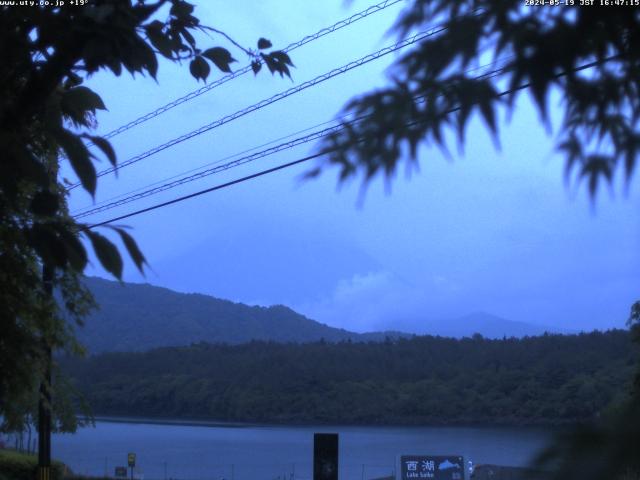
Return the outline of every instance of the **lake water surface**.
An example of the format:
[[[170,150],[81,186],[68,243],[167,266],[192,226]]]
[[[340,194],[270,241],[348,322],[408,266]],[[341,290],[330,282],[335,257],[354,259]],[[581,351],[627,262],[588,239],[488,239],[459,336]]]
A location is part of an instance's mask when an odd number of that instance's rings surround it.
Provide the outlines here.
[[[339,432],[340,479],[371,479],[390,475],[394,472],[396,455],[403,454],[461,455],[477,464],[485,463],[516,466],[525,466],[531,458],[552,437],[549,430],[528,428],[315,426],[202,425],[171,423],[122,422],[99,420],[94,427],[82,428],[74,435],[55,435],[52,444],[53,456],[69,465],[75,472],[95,475],[114,474],[115,466],[127,466],[127,453],[136,452],[137,477],[146,479],[224,479],[229,480],[312,479],[313,434],[317,432]]]

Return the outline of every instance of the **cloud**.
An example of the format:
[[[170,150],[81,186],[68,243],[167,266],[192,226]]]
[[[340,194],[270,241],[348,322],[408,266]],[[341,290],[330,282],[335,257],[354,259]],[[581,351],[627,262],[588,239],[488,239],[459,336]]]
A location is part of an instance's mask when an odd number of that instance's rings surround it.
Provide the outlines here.
[[[378,294],[384,291],[394,284],[393,276],[388,272],[383,271],[381,272],[371,272],[364,274],[355,274],[349,279],[341,279],[336,286],[334,293],[334,300],[341,302],[350,302],[365,299]]]
[[[419,287],[404,280],[390,271],[381,270],[356,274],[338,281],[330,295],[322,297],[315,301],[297,305],[295,309],[316,320],[330,325],[360,332],[385,329],[393,329],[409,331],[416,331],[429,319],[452,314],[453,299],[460,288],[456,282],[442,275],[434,275],[422,280]]]

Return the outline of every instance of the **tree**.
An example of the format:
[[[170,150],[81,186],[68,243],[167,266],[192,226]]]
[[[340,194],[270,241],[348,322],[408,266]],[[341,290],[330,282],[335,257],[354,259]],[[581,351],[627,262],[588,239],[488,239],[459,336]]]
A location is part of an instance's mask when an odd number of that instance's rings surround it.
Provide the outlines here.
[[[398,59],[392,67],[392,86],[356,97],[344,107],[342,114],[351,114],[362,120],[350,123],[324,140],[320,148],[328,153],[328,164],[338,166],[342,180],[361,174],[366,182],[378,174],[392,176],[402,161],[416,162],[418,146],[433,144],[447,150],[446,132],[453,132],[462,146],[471,113],[478,112],[494,140],[499,140],[498,115],[503,109],[510,113],[522,91],[530,90],[544,124],[549,127],[548,97],[553,90],[559,93],[563,103],[564,114],[556,145],[566,158],[566,173],[587,180],[591,195],[595,195],[600,181],[612,182],[615,170],[622,168],[628,181],[632,177],[640,147],[640,51],[640,9],[615,0],[602,0],[607,6],[579,6],[582,0],[569,0],[566,5],[529,6],[529,0],[414,0],[399,18],[394,29],[402,36],[439,25],[439,32],[422,41],[419,46]],[[474,71],[486,58],[495,61],[490,74],[478,76]]]
[[[51,426],[53,432],[75,432],[78,426],[82,426],[93,423],[91,409],[84,397],[61,371],[56,371],[52,384],[52,413]],[[3,423],[0,427],[0,432],[18,433],[19,435],[28,434],[28,445],[31,444],[32,433],[37,430],[39,400],[37,391],[27,392],[27,396],[19,401],[6,404]]]
[[[411,165],[418,160],[418,146],[434,144],[447,152],[447,133],[454,133],[460,146],[464,145],[466,128],[472,113],[478,112],[494,140],[499,140],[498,115],[502,112],[511,113],[522,91],[530,91],[543,123],[550,129],[548,99],[552,92],[557,92],[562,100],[564,117],[558,131],[556,147],[564,155],[566,179],[586,180],[590,196],[594,199],[603,180],[611,184],[617,171],[622,171],[627,184],[631,181],[640,149],[640,12],[636,1],[596,0],[597,5],[583,5],[582,0],[552,1],[541,5],[525,0],[414,0],[399,17],[394,29],[401,35],[439,25],[438,32],[396,61],[392,69],[392,85],[351,100],[340,113],[357,119],[323,140],[319,148],[328,154],[325,166],[338,166],[341,181],[361,175],[365,183],[380,174],[390,179],[404,160]],[[615,419],[573,433],[554,445],[544,458],[557,467],[557,478],[618,478],[622,475],[637,475],[640,470],[637,453],[640,427],[640,388],[637,380],[628,405]],[[476,76],[470,69],[476,69],[485,58],[496,62],[487,75]],[[640,307],[636,302],[631,316],[637,323]],[[320,174],[322,167],[309,172],[311,176]]]
[[[104,68],[119,76],[123,71],[156,77],[159,56],[174,62],[188,62],[191,75],[196,79],[206,81],[213,65],[218,71],[229,72],[235,59],[226,47],[216,46],[202,50],[195,39],[199,32],[212,33],[224,38],[249,56],[255,74],[264,63],[272,74],[289,75],[290,59],[283,51],[272,51],[269,40],[259,38],[256,49],[243,48],[224,33],[199,23],[192,5],[182,0],[133,1],[93,0],[80,5],[0,6],[0,43],[2,47],[0,75],[0,213],[0,413],[7,421],[17,405],[27,405],[38,383],[45,377],[48,361],[47,349],[65,349],[80,350],[69,327],[69,321],[80,322],[92,305],[92,297],[79,280],[87,262],[87,252],[81,238],[87,239],[103,267],[119,280],[122,276],[123,262],[119,250],[108,237],[71,219],[66,207],[67,185],[57,174],[61,160],[68,161],[86,191],[94,196],[97,186],[94,146],[113,166],[117,165],[116,153],[106,139],[92,134],[96,111],[106,108],[100,96],[82,84],[85,78]],[[139,270],[143,270],[146,260],[133,238],[123,227],[110,228],[119,239]],[[58,295],[57,301],[50,296],[41,278],[42,267],[49,272],[48,282]]]
[[[640,476],[640,459],[637,448],[640,443],[640,367],[637,367],[631,390],[624,404],[609,418],[599,424],[585,425],[571,431],[561,433],[538,457],[537,463],[553,467],[557,479],[594,479],[605,478],[634,480]],[[640,346],[640,300],[632,305],[628,323],[634,343]]]

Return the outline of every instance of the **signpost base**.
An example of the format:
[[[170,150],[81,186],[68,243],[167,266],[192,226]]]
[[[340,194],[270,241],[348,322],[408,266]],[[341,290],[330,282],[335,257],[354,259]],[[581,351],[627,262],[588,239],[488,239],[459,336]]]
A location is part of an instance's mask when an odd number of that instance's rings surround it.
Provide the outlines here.
[[[50,466],[39,466],[38,469],[38,474],[37,476],[38,480],[50,480]]]

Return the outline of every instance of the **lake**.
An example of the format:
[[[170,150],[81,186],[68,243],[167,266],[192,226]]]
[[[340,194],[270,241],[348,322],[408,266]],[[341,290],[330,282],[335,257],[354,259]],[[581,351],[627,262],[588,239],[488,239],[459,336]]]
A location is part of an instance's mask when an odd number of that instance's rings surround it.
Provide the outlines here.
[[[143,420],[126,422],[100,419],[95,426],[81,429],[74,435],[59,434],[54,436],[52,444],[53,456],[69,465],[76,473],[113,476],[115,466],[127,466],[127,453],[136,452],[136,476],[145,479],[214,479],[239,480],[296,479],[312,479],[313,432],[339,432],[340,479],[371,479],[390,475],[394,472],[396,455],[401,454],[461,455],[477,464],[485,463],[516,466],[525,466],[530,459],[551,437],[551,430],[528,428],[335,426],[282,426],[152,423]]]

